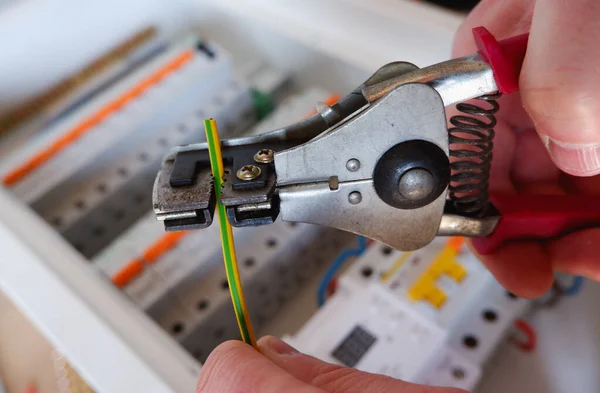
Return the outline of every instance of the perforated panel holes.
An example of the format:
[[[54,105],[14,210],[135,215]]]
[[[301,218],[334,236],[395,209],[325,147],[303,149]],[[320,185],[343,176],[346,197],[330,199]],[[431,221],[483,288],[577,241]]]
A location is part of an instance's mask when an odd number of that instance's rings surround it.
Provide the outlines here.
[[[498,315],[496,311],[495,310],[487,309],[488,310],[484,310],[482,314],[482,318],[486,321],[492,323],[496,322],[498,318]]]
[[[96,186],[96,191],[101,194],[103,194],[107,192],[107,185],[105,183],[101,183]]]
[[[147,162],[149,158],[149,157],[148,153],[144,152],[142,152],[138,154],[138,157],[139,161],[143,162]]]
[[[205,311],[209,306],[209,301],[206,299],[201,299],[197,304],[197,309],[200,311]]]
[[[122,177],[127,177],[129,173],[127,169],[125,168],[118,168],[117,171],[118,175]]]
[[[221,281],[221,287],[223,290],[227,290],[229,289],[229,285],[227,280],[226,278]]]
[[[278,267],[278,274],[280,277],[284,277],[288,275],[289,271],[289,269],[287,266],[283,265],[282,265]]]
[[[162,147],[168,147],[169,143],[167,139],[163,137],[159,138],[157,140],[158,145]]]
[[[81,243],[77,243],[73,244],[73,246],[77,251],[83,254],[85,250],[85,246]]]
[[[216,339],[220,339],[224,336],[225,332],[225,328],[221,327],[217,327],[213,332],[213,337]]]
[[[278,243],[276,239],[274,238],[268,238],[266,242],[266,246],[269,248],[276,248]]]
[[[85,201],[81,200],[78,200],[74,202],[74,206],[79,210],[84,210],[86,206]]]
[[[199,360],[199,361],[203,359],[204,354],[202,350],[196,350],[192,352],[193,357],[197,360]]]
[[[393,249],[387,246],[382,246],[381,249],[381,253],[386,256],[390,255],[392,253]]]
[[[265,285],[260,285],[257,290],[257,294],[261,297],[262,297],[268,294],[268,287]]]
[[[121,209],[117,209],[113,214],[113,218],[117,221],[118,221],[122,220],[125,216],[125,211]]]
[[[50,220],[51,225],[57,228],[61,226],[63,222],[61,217],[55,217]]]
[[[508,291],[507,290],[506,295],[507,297],[512,300],[517,300],[518,298],[517,296],[512,293]]]
[[[361,273],[364,278],[369,278],[371,277],[373,273],[373,269],[369,266],[365,266],[361,269]]]
[[[206,43],[199,41],[196,45],[197,50],[203,53],[209,58],[211,58],[211,59],[216,57],[216,53],[213,49],[206,45]]]
[[[180,123],[177,127],[178,132],[182,133],[183,134],[187,133],[189,129],[185,123]]]
[[[466,375],[465,370],[459,367],[453,367],[451,371],[453,378],[458,379],[456,380],[461,380],[465,378]]]
[[[105,228],[102,226],[101,225],[94,227],[92,230],[92,234],[97,237],[102,237],[106,232]]]
[[[171,328],[172,333],[177,334],[179,334],[183,332],[185,327],[183,323],[181,322],[177,322],[173,324]]]
[[[256,264],[256,260],[254,258],[250,257],[248,258],[246,258],[243,263],[246,268],[251,268]]]
[[[470,349],[474,349],[477,348],[478,344],[478,340],[476,336],[472,335],[467,335],[463,337],[463,345],[468,348]]]

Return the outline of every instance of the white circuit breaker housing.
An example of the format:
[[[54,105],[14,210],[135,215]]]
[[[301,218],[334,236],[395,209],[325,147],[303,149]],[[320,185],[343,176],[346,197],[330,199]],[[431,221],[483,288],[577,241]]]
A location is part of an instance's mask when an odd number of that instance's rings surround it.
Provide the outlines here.
[[[285,339],[300,350],[326,361],[357,368],[364,371],[378,373],[417,383],[473,389],[478,382],[485,364],[509,330],[514,320],[523,313],[529,302],[509,295],[459,240],[436,239],[431,245],[411,253],[400,252],[377,244],[372,246],[340,276],[336,291],[325,304],[295,335]]]

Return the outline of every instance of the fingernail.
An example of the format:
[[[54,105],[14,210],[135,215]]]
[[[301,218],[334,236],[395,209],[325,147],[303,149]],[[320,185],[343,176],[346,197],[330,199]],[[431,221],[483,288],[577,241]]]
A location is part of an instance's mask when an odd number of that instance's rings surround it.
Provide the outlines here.
[[[300,352],[288,344],[278,338],[273,336],[270,336],[265,338],[261,339],[260,346],[265,347],[270,350],[278,354],[283,355],[290,355],[299,353]]]
[[[546,136],[545,141],[550,155],[559,168],[570,174],[578,176],[592,176],[600,173],[600,144],[568,144],[556,141]]]

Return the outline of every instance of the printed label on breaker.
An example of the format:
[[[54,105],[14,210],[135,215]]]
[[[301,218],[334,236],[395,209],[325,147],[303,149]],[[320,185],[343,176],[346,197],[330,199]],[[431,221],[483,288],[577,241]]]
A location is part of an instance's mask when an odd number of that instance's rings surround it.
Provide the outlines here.
[[[349,367],[354,367],[376,341],[376,337],[371,334],[361,327],[357,325],[351,332],[332,353],[332,356],[343,364]]]

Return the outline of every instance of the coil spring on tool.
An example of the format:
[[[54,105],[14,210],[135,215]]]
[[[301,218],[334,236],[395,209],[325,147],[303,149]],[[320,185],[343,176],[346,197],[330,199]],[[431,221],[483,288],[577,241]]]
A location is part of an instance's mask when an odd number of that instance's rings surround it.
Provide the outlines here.
[[[454,116],[449,120],[453,127],[448,130],[449,136],[449,152],[451,159],[451,173],[449,189],[450,200],[453,201],[455,209],[461,214],[475,216],[482,213],[488,202],[488,187],[492,156],[493,140],[495,135],[494,128],[497,123],[495,114],[499,109],[498,99],[500,94],[480,96],[477,100],[483,100],[489,104],[489,108],[467,103],[456,104],[456,109],[463,114]]]

